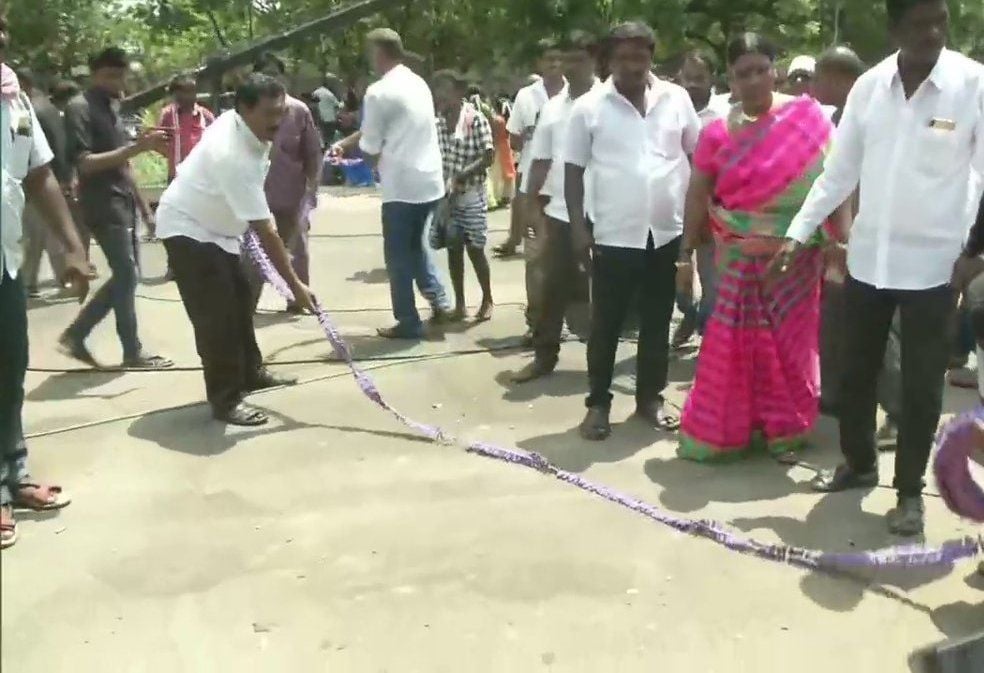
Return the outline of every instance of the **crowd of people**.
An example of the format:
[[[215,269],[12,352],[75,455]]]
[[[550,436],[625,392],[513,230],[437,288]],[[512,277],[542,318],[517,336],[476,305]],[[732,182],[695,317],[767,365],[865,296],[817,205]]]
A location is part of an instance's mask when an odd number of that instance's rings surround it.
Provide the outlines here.
[[[465,256],[483,293],[474,321],[491,320],[494,306],[487,217],[493,200],[511,201],[510,235],[492,252],[504,258],[524,250],[530,363],[512,376],[516,386],[550,375],[558,364],[565,323],[586,333],[588,394],[580,434],[592,442],[611,436],[612,381],[617,348],[629,323],[638,325],[635,414],[660,432],[679,432],[679,456],[696,461],[728,460],[762,448],[783,461],[795,461],[822,411],[839,419],[844,464],[811,482],[818,493],[873,487],[878,483],[878,446],[895,444],[898,505],[888,513],[888,529],[904,537],[923,533],[923,480],[941,412],[946,373],[984,338],[984,202],[984,66],[946,47],[949,18],[946,0],[886,0],[889,28],[900,50],[870,68],[847,46],[795,58],[783,75],[777,46],[759,33],[739,33],[728,44],[724,91],[713,58],[696,51],[686,54],[672,78],[654,75],[655,33],[642,22],[622,23],[603,36],[580,31],[538,43],[537,75],[505,106],[489,102],[461,73],[442,69],[426,78],[396,32],[381,28],[368,34],[369,58],[377,79],[358,102],[358,124],[349,124],[330,77],[304,101],[287,94],[283,61],[264,54],[236,89],[233,108],[215,117],[198,103],[193,80],[177,77],[158,124],[128,138],[117,109],[129,62],[121,49],[109,48],[90,59],[91,85],[75,96],[52,96],[52,131],[40,119],[50,111],[24,94],[31,86],[3,66],[3,183],[2,324],[4,364],[0,409],[5,547],[17,537],[10,504],[49,510],[69,502],[60,488],[29,479],[20,419],[27,346],[23,285],[35,283],[44,235],[28,235],[28,263],[21,267],[21,215],[27,232],[50,231],[55,272],[83,298],[93,274],[72,217],[101,245],[111,275],[59,340],[61,351],[96,367],[85,341],[92,328],[113,310],[126,368],[161,369],[173,364],[140,343],[134,306],[138,213],[154,222],[195,335],[212,412],[223,423],[260,426],[268,418],[243,400],[249,392],[287,382],[265,370],[252,325],[262,279],[240,247],[250,229],[295,295],[288,311],[313,311],[306,235],[323,165],[357,153],[379,174],[384,251],[395,324],[378,331],[383,339],[420,339],[430,329],[467,319]],[[679,418],[665,398],[672,349],[689,343],[697,332],[701,337],[695,380]],[[169,183],[154,217],[135,187],[129,161],[152,150],[167,156]],[[446,290],[433,258],[446,248],[452,293]],[[416,309],[414,285],[433,308],[429,327]],[[888,424],[876,429],[877,404],[887,411]],[[39,213],[21,210],[25,190]],[[671,335],[671,319],[677,307],[684,318]],[[961,333],[971,333],[970,344],[953,347]]]

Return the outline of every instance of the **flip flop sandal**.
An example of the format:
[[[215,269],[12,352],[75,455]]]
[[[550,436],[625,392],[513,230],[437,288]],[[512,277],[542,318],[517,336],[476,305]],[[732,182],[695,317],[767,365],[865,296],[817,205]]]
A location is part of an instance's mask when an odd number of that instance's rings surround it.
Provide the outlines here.
[[[143,356],[136,359],[124,361],[123,366],[130,369],[151,370],[163,370],[172,368],[174,365],[173,361],[160,356]]]
[[[269,422],[268,416],[260,410],[244,404],[240,404],[229,411],[216,415],[216,419],[232,425],[247,427],[253,427],[265,425]]]
[[[475,323],[482,323],[486,322],[491,321],[493,313],[494,307],[495,306],[491,306],[484,310],[479,310],[474,319]]]
[[[15,495],[13,501],[15,508],[24,509],[40,512],[58,510],[67,507],[72,501],[71,497],[67,495],[61,487],[56,485],[44,485],[27,482],[18,484],[18,491]],[[36,489],[35,494],[29,498],[22,495],[21,490],[29,488]],[[47,494],[49,498],[42,497],[42,493]]]
[[[6,549],[13,546],[18,541],[18,531],[16,522],[12,521],[8,523],[0,523],[0,549]]]

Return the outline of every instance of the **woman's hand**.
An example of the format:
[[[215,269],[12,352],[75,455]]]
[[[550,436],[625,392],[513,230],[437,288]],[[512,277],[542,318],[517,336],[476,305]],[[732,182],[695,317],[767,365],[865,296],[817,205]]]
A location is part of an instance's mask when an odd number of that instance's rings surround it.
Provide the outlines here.
[[[676,290],[678,295],[692,300],[694,291],[694,269],[693,262],[688,259],[680,259],[676,264]]]

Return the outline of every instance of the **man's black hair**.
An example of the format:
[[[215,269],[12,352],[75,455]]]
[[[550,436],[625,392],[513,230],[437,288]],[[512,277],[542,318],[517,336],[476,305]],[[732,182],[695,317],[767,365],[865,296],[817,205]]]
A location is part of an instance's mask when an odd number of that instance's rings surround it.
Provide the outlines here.
[[[274,66],[281,76],[286,74],[286,66],[283,60],[275,54],[271,52],[264,52],[255,59],[253,66],[254,72],[265,72],[270,66]]]
[[[923,4],[936,4],[942,0],[886,0],[886,12],[891,25],[897,25],[904,17],[907,12],[914,7]]]
[[[468,81],[466,77],[459,72],[451,69],[444,69],[436,72],[432,75],[432,81],[436,82],[443,81],[451,83],[457,90],[464,92],[468,86]]]
[[[395,30],[388,28],[379,28],[370,32],[366,37],[367,43],[379,49],[390,58],[399,61],[404,60],[405,52],[402,40],[399,34]]]
[[[816,68],[818,72],[822,70],[852,77],[856,79],[866,71],[867,67],[858,54],[846,46],[836,46],[827,50],[818,58]]]
[[[647,25],[640,21],[631,21],[619,24],[612,29],[609,38],[609,43],[613,46],[621,42],[630,41],[643,41],[651,50],[655,50],[656,42],[654,31]]]
[[[733,64],[744,55],[755,54],[766,56],[769,60],[774,62],[778,56],[778,50],[774,43],[766,37],[758,33],[752,32],[745,32],[734,37],[727,45],[727,55],[729,66]]]
[[[538,41],[536,45],[536,53],[541,56],[547,53],[547,52],[556,50],[560,48],[560,43],[555,37],[546,37]]]
[[[681,63],[681,69],[688,64],[697,64],[704,67],[713,75],[715,72],[715,62],[705,51],[698,49],[692,49],[684,54]]]
[[[484,93],[482,88],[480,84],[473,82],[468,85],[466,93],[469,98],[477,96],[484,98]]]
[[[259,72],[255,72],[250,74],[240,83],[235,92],[235,106],[237,110],[254,108],[262,98],[279,98],[285,95],[286,91],[282,83],[274,77]]]
[[[197,86],[195,78],[189,74],[178,74],[171,79],[168,88],[168,92],[173,94],[177,91]]]
[[[595,35],[585,30],[577,29],[567,34],[562,43],[562,47],[567,50],[578,51],[587,51],[593,53],[597,51],[599,45],[599,41]]]
[[[53,85],[51,91],[51,98],[52,102],[59,104],[66,102],[77,95],[81,88],[74,82],[70,80],[60,80]]]
[[[105,68],[117,68],[124,69],[129,67],[129,59],[126,52],[121,47],[111,46],[91,56],[88,62],[90,72]]]

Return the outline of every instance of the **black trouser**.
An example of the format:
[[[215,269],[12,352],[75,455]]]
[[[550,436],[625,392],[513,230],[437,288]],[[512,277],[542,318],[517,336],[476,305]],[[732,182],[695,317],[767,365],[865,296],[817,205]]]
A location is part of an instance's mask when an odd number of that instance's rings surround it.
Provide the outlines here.
[[[879,289],[848,276],[845,286],[845,334],[844,373],[840,399],[840,430],[842,450],[849,466],[856,471],[865,472],[878,467],[875,437],[878,376],[881,369],[893,315],[898,308],[901,315],[901,352],[902,396],[894,487],[904,496],[920,495],[924,486],[923,479],[942,409],[944,379],[950,352],[950,341],[947,326],[955,308],[955,293],[948,285],[915,291]]]
[[[17,491],[17,485],[28,477],[26,465],[27,452],[23,439],[21,422],[24,397],[24,383],[28,360],[28,339],[26,301],[24,287],[20,278],[14,279],[5,271],[0,272],[0,503],[8,505]]]
[[[589,301],[588,278],[575,255],[570,224],[546,216],[542,229],[544,239],[541,244],[539,261],[543,276],[541,288],[540,308],[533,323],[534,343],[537,359],[551,366],[555,365],[558,359],[565,316],[569,307],[572,303]]]
[[[638,344],[636,398],[638,405],[660,400],[667,383],[668,372],[670,323],[675,302],[676,263],[681,241],[680,237],[656,249],[651,235],[646,250],[603,246],[595,246],[593,256],[591,334],[588,347],[588,364],[590,391],[587,407],[609,407],[612,399],[610,392],[616,354],[623,325],[632,301],[636,298],[640,319],[640,332]]]
[[[249,284],[241,266],[238,255],[231,254],[210,243],[202,243],[186,237],[165,238],[164,243],[180,295],[194,330],[197,350],[202,362],[208,400],[216,412],[225,412],[239,404],[262,366],[262,357],[256,342],[253,321],[253,310]]]

